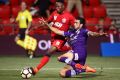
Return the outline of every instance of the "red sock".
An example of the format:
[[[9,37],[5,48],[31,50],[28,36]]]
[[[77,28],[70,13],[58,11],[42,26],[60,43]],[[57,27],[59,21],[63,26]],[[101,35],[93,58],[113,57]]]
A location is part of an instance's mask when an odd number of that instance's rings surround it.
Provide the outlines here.
[[[45,65],[48,63],[49,59],[49,57],[48,56],[44,56],[41,60],[39,64],[38,64],[36,68],[37,68],[36,73]]]

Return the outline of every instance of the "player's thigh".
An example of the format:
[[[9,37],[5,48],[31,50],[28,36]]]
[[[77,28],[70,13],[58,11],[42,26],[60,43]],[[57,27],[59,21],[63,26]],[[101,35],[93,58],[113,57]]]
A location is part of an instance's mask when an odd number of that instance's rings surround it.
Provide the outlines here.
[[[52,46],[48,49],[48,53],[52,53],[51,54],[58,49],[54,46]]]
[[[72,60],[74,56],[72,52],[68,51],[68,52],[58,57],[58,61],[61,57],[66,57]]]
[[[53,39],[55,40],[52,40],[52,42],[51,46],[53,46],[57,48],[57,50],[61,50],[62,46],[64,46],[65,42],[64,40],[57,39]]]
[[[73,68],[69,65],[66,65],[65,67],[61,69],[59,73],[61,77],[65,77],[66,75],[66,73],[67,71],[72,69]]]

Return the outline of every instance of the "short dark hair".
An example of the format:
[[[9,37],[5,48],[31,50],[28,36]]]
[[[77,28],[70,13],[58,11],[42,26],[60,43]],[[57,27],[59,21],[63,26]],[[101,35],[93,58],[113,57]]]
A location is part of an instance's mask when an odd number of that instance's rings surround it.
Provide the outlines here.
[[[64,3],[64,0],[56,0],[56,2],[59,2]]]
[[[77,17],[76,19],[80,21],[81,24],[85,25],[86,23],[85,19],[81,17]]]

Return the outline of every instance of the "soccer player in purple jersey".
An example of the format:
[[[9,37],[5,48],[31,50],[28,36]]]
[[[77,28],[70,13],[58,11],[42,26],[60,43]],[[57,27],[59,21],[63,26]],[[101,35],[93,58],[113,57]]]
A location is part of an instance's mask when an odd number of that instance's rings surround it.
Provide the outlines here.
[[[64,36],[68,38],[68,42],[72,49],[73,50],[71,50],[64,54],[58,57],[58,61],[63,62],[67,64],[67,66],[66,66],[60,71],[60,75],[63,77],[70,77],[78,74],[84,72],[96,72],[96,70],[88,66],[85,66],[86,59],[87,55],[86,44],[87,46],[87,39],[89,35],[94,36],[99,36],[106,35],[106,33],[99,33],[90,31],[86,29],[85,24],[85,20],[82,18],[78,17],[74,24],[74,29],[66,32],[64,31],[58,30],[58,29],[51,26],[46,23],[46,24],[50,29],[51,30],[55,33],[59,35],[60,35]]]

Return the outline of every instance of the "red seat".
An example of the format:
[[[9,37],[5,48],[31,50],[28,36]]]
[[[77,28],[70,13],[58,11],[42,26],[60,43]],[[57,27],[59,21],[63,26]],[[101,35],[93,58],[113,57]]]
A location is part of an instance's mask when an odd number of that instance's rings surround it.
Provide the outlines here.
[[[97,30],[95,26],[98,24],[98,19],[96,18],[86,18],[86,25],[88,30],[92,31],[97,32]]]
[[[75,7],[72,13],[72,14],[74,17],[78,17],[79,15],[78,11]]]
[[[86,25],[89,26],[94,26],[98,24],[98,19],[96,18],[86,18]]]
[[[18,6],[20,4],[20,0],[10,0],[10,5],[13,6]]]
[[[33,18],[32,23],[33,31],[31,31],[31,34],[34,34],[32,33],[37,34],[48,34],[48,32],[47,27],[43,26],[40,26],[39,20],[41,19],[39,18]]]
[[[7,5],[3,5],[5,6],[0,6],[0,18],[5,19],[11,18],[10,17],[10,7]]]
[[[4,25],[3,29],[6,35],[7,34],[8,34],[12,33],[13,29],[12,25],[11,24],[9,19],[5,19],[4,21],[3,19],[3,27]]]
[[[15,6],[13,7],[12,8],[12,16],[17,17],[18,13],[20,10],[20,6]]]
[[[104,23],[104,25],[111,25],[112,19],[108,17],[106,17]]]
[[[35,0],[21,0],[25,2],[26,2],[28,6],[31,6],[33,4]]]
[[[39,27],[40,23],[39,25],[39,18],[33,18],[32,22],[32,26],[35,27]]]
[[[95,7],[100,5],[101,4],[100,0],[89,0],[89,2],[90,6],[91,6]]]
[[[106,7],[104,5],[100,5],[102,6],[94,7],[93,12],[94,10],[94,17],[98,18],[102,18],[106,17],[107,13],[106,12]]]
[[[93,17],[93,8],[88,6],[84,6],[83,9],[83,14],[85,18],[89,18]]]

